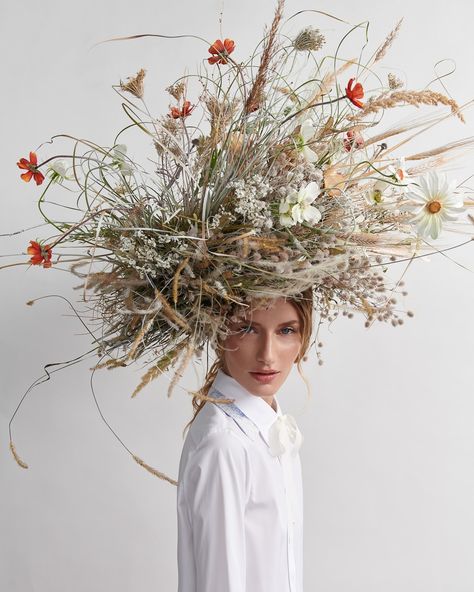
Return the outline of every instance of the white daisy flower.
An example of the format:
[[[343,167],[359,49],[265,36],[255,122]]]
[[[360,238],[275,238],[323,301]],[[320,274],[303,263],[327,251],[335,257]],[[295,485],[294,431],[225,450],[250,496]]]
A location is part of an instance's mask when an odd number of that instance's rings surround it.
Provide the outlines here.
[[[319,157],[307,144],[313,138],[315,131],[312,121],[310,119],[306,119],[301,125],[300,133],[298,135],[296,140],[297,148],[302,154],[307,161],[311,163],[317,161]]]
[[[419,178],[418,184],[410,184],[407,191],[406,196],[412,202],[399,207],[403,211],[408,211],[414,214],[411,222],[416,224],[419,235],[425,237],[429,236],[433,239],[437,239],[442,229],[442,224],[447,221],[454,221],[464,209],[462,196],[454,192],[457,184],[456,180],[449,182],[446,175],[431,170],[429,173]]]
[[[298,191],[292,190],[288,196],[280,202],[279,210],[280,216],[280,224],[283,226],[290,226],[307,222],[314,225],[318,223],[321,219],[322,215],[319,209],[311,205],[318,195],[320,190],[319,185],[314,181],[309,183],[306,187],[302,187]]]

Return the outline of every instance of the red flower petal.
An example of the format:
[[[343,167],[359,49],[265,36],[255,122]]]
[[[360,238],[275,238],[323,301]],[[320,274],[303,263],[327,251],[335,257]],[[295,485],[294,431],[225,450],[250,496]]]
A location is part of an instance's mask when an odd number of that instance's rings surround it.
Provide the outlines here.
[[[42,245],[36,241],[30,240],[30,245],[27,249],[27,254],[32,255],[29,261],[33,265],[43,265],[43,267],[51,267],[52,250],[50,245]]]
[[[348,83],[346,90],[346,96],[353,104],[359,108],[363,108],[363,103],[357,99],[364,98],[364,92],[363,87],[361,83],[356,83],[354,87],[353,86],[354,78],[351,78]]]
[[[219,63],[224,64],[228,64],[227,56],[233,51],[235,47],[235,42],[231,39],[227,38],[223,40],[218,39],[207,49],[213,56],[212,58],[208,58],[208,62],[211,64]]]
[[[224,45],[225,49],[229,55],[235,48],[235,43],[233,40],[226,38],[224,41]]]
[[[25,182],[29,182],[31,179],[33,175],[33,172],[29,170],[27,172],[20,175],[20,176]]]
[[[35,167],[37,164],[37,156],[35,152],[30,151],[29,155],[30,159],[30,163],[34,165]]]
[[[208,51],[213,54],[221,53],[225,53],[226,49],[223,43],[220,39],[217,39],[210,47]]]
[[[37,171],[33,173],[34,179],[37,185],[41,185],[44,180],[44,176],[41,172]]]
[[[17,166],[21,169],[24,169],[29,170],[29,161],[25,158],[21,158],[19,162],[17,162]]]
[[[191,102],[188,100],[186,100],[183,107],[181,114],[182,116],[186,116],[190,114],[192,111],[194,107],[192,105],[191,107]]]

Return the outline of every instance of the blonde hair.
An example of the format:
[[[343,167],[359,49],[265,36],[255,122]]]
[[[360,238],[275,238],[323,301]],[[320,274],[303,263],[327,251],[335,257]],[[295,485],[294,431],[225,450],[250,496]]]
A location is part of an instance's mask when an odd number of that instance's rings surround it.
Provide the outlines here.
[[[287,301],[294,305],[297,311],[301,325],[301,346],[297,357],[295,361],[299,373],[306,385],[309,396],[310,390],[308,382],[302,371],[301,362],[306,359],[306,355],[309,348],[312,334],[313,318],[313,288],[311,287],[302,292],[302,298],[287,298]],[[194,414],[192,418],[185,427],[183,431],[183,437],[186,429],[190,426],[204,406],[207,401],[207,396],[212,385],[219,370],[224,368],[224,348],[219,340],[216,349],[217,357],[209,369],[206,375],[203,386],[193,396],[192,403],[194,410]]]

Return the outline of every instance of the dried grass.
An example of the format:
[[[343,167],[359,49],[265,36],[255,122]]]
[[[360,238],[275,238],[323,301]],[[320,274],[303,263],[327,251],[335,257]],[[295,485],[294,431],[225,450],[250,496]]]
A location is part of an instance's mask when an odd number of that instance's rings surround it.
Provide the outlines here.
[[[182,377],[185,370],[189,364],[195,352],[195,348],[191,341],[185,351],[185,355],[184,355],[181,363],[177,369],[170,383],[167,394],[168,398],[170,397],[176,385]]]
[[[304,110],[306,110],[315,106],[321,101],[322,97],[329,94],[331,87],[339,77],[343,73],[352,66],[357,63],[357,60],[351,59],[346,62],[335,71],[328,72],[324,75],[322,80],[314,94],[309,98],[305,107]]]
[[[397,91],[393,92],[387,96],[381,96],[365,103],[363,108],[358,111],[355,115],[348,116],[348,120],[353,121],[357,121],[372,113],[376,113],[381,110],[393,108],[405,104],[412,105],[418,107],[423,104],[436,106],[441,105],[450,106],[452,114],[457,116],[465,124],[465,120],[460,110],[460,107],[456,101],[447,97],[441,93],[429,90],[423,90],[421,91]]]
[[[378,62],[384,58],[388,50],[391,46],[398,35],[403,19],[402,17],[398,22],[394,29],[390,32],[385,41],[382,45],[377,51],[374,59],[374,63]]]
[[[186,331],[190,331],[190,328],[188,324],[182,316],[170,306],[164,295],[157,289],[154,290],[155,298],[159,300],[163,307],[164,315],[166,319],[175,323],[180,327]]]
[[[172,289],[172,296],[174,304],[176,304],[178,300],[178,294],[179,278],[182,271],[188,263],[191,257],[186,257],[178,266],[175,273],[173,278]]]
[[[187,344],[187,340],[183,340],[183,341],[159,359],[159,361],[155,364],[143,375],[139,384],[132,393],[132,398],[136,396],[142,389],[156,378],[167,370],[170,365],[174,362],[181,351]]]
[[[152,327],[156,317],[155,313],[143,326],[136,336],[132,344],[129,352],[126,358],[126,362],[127,361],[131,360],[134,356],[138,348],[144,337]]]
[[[147,464],[142,459],[135,455],[132,455],[133,459],[141,466],[149,472],[155,476],[163,480],[167,481],[173,485],[177,486],[179,482],[167,476],[165,473],[161,472]]]
[[[266,83],[268,70],[276,49],[276,38],[279,26],[282,19],[285,0],[278,0],[277,6],[270,30],[269,34],[266,39],[257,75],[246,101],[244,110],[247,115],[259,109],[262,101],[264,88]]]
[[[17,453],[14,445],[12,441],[10,440],[9,446],[15,460],[19,466],[27,470],[28,466],[20,457],[19,457]]]
[[[470,146],[474,145],[474,137],[469,137],[471,138],[466,138],[453,142],[444,145],[422,152],[420,152],[407,156],[406,159],[411,161],[422,160],[433,156],[437,156],[445,153],[452,150]]]

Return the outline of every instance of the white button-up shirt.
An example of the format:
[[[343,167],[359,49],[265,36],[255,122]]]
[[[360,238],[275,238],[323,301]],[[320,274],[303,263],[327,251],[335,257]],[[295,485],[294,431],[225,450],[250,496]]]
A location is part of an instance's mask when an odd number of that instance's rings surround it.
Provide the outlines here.
[[[235,399],[234,405],[206,402],[187,432],[180,461],[177,492],[178,541],[178,592],[303,592],[303,498],[300,453],[291,454],[287,451],[280,456],[272,456],[269,451],[268,435],[270,427],[282,412],[275,395],[277,412],[263,399],[249,392],[233,378],[220,369],[208,395],[215,397]]]

